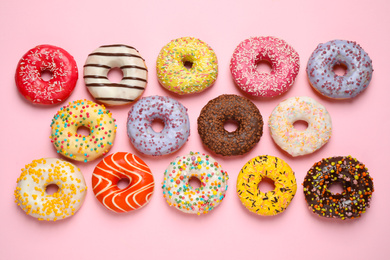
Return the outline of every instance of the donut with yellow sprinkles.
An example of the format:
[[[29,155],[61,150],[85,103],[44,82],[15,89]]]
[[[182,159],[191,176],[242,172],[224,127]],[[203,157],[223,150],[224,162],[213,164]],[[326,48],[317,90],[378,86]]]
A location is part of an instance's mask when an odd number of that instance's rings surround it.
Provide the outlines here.
[[[83,204],[86,194],[87,187],[83,176],[79,168],[72,164],[66,161],[54,158],[45,158],[32,161],[26,165],[17,181],[17,186],[14,193],[15,197],[15,201],[27,214],[40,220],[54,221],[64,219],[73,215]],[[46,189],[49,185],[53,185],[57,186],[58,190],[52,194],[48,194]]]
[[[320,161],[315,163],[309,170],[303,182],[303,188],[306,201],[309,207],[312,211],[320,216],[330,218],[336,218],[344,220],[358,218],[363,214],[370,205],[371,198],[374,191],[373,180],[370,176],[368,170],[365,165],[354,158],[350,156],[338,156],[334,157],[325,158]],[[343,189],[341,193],[332,192],[329,188],[333,183],[338,183],[342,185]]]
[[[69,102],[69,104],[61,108],[52,119],[51,128],[51,141],[57,150],[57,152],[68,158],[78,161],[91,161],[103,155],[107,154],[113,144],[116,133],[116,125],[115,120],[109,110],[106,109],[104,105],[99,105],[91,101],[85,100],[76,100],[78,101]],[[81,127],[89,128],[89,135],[80,134],[76,131]]]
[[[157,72],[158,80],[162,86],[168,90],[181,95],[201,92],[207,88],[213,85],[216,80],[218,73],[218,64],[216,55],[212,48],[202,41],[196,38],[190,37],[184,37],[173,40],[162,48],[157,59]]]
[[[258,156],[248,161],[242,168],[237,179],[237,193],[243,205],[250,211],[259,215],[266,216],[271,216],[276,215],[284,211],[288,206],[295,195],[297,188],[295,174],[288,164],[281,159],[277,157],[265,155],[266,156]],[[265,193],[258,188],[259,184],[264,178],[271,179],[274,183],[275,189]]]

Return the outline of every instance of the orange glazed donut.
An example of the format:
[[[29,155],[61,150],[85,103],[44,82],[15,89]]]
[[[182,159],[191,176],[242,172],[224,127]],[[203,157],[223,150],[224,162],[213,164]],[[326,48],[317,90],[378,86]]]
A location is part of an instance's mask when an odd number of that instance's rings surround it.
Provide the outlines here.
[[[92,177],[92,181],[93,191],[97,199],[109,210],[120,213],[127,212],[141,208],[149,202],[154,190],[154,178],[148,166],[138,157],[130,153],[121,152],[117,152],[106,157],[98,164],[94,170]],[[117,186],[118,182],[123,179],[129,179],[129,184],[126,188],[121,189]]]

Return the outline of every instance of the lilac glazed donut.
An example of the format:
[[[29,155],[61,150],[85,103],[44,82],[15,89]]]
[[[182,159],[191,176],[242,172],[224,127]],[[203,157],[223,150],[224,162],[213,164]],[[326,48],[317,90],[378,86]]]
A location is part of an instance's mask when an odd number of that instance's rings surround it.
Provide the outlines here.
[[[346,99],[355,97],[368,87],[372,77],[373,68],[372,67],[372,61],[368,55],[356,42],[343,40],[334,40],[323,44],[319,44],[309,59],[306,70],[311,86],[321,94],[327,97],[335,99]],[[346,66],[346,72],[344,76],[337,75],[334,71],[334,66],[341,65]]]
[[[190,134],[190,123],[186,108],[179,102],[169,97],[159,96],[158,95],[141,98],[131,109],[128,115],[127,128],[127,132],[131,142],[137,150],[144,154],[148,155],[157,156],[169,154],[175,152],[183,146],[187,140]],[[159,119],[163,121],[165,127],[159,132],[155,132],[152,127],[152,123],[155,119]]]
[[[230,64],[230,69],[233,79],[240,89],[248,94],[260,97],[272,97],[280,95],[288,90],[293,84],[299,70],[299,54],[289,45],[284,40],[274,37],[269,36],[267,37],[252,37],[241,42],[236,48],[233,54]],[[257,64],[263,60],[270,62],[272,69],[270,73],[265,72],[261,72],[256,69]]]

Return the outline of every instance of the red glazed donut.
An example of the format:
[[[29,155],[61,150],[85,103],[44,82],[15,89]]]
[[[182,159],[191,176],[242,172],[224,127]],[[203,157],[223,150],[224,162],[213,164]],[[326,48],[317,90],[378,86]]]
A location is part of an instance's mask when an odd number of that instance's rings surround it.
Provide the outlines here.
[[[40,45],[28,51],[19,62],[16,70],[15,79],[18,90],[25,98],[35,104],[40,104],[49,105],[62,102],[68,98],[75,87],[78,77],[78,71],[76,63],[73,57],[67,52],[61,48],[50,45]],[[51,72],[52,78],[47,81],[42,79],[41,74],[46,71]]]
[[[94,170],[92,177],[92,183],[93,191],[97,199],[108,209],[115,212],[121,213],[139,209],[148,203],[154,191],[154,178],[148,166],[138,157],[130,153],[121,152],[117,152],[106,157],[98,164]],[[129,184],[125,189],[120,189],[117,185],[121,179],[129,179]]]

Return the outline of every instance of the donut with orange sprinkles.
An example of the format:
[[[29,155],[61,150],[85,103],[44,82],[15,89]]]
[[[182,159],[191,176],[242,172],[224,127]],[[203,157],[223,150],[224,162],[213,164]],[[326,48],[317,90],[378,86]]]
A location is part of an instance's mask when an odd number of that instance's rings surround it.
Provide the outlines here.
[[[350,156],[338,156],[323,159],[312,166],[305,177],[303,184],[304,195],[310,209],[315,213],[322,217],[343,219],[341,220],[359,218],[366,210],[370,205],[371,198],[374,191],[373,180],[370,176],[368,170],[365,165],[354,158]],[[336,183],[342,184],[343,190],[341,193],[334,193],[329,190],[329,186]]]
[[[50,105],[60,103],[67,99],[75,88],[78,78],[78,69],[75,60],[68,52],[61,48],[50,45],[38,45],[27,52],[20,60],[17,66],[15,77],[16,85],[19,91],[26,99],[34,104]],[[46,81],[41,77],[44,72],[51,74],[51,78]]]
[[[44,158],[42,159],[34,160],[29,164],[26,165],[17,181],[17,186],[14,193],[16,203],[24,210],[26,214],[41,220],[54,221],[64,219],[74,215],[81,207],[85,199],[87,187],[83,175],[78,167],[64,160],[53,158]],[[51,185],[57,186],[57,191],[52,194],[48,194],[47,187]]]
[[[66,157],[74,160],[87,162],[95,159],[108,153],[113,144],[116,133],[116,125],[115,120],[110,112],[104,105],[100,105],[88,100],[76,100],[61,108],[54,116],[51,123],[51,141],[59,153]],[[82,134],[77,131],[82,127],[89,130],[89,134]]]

